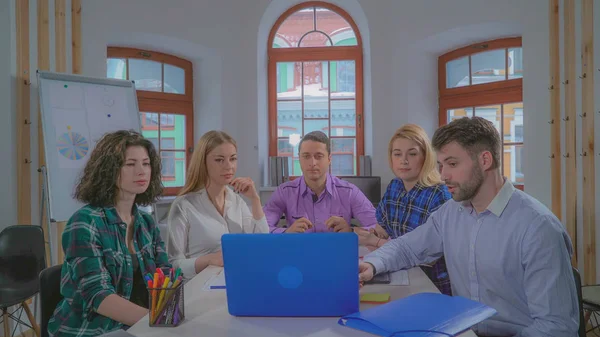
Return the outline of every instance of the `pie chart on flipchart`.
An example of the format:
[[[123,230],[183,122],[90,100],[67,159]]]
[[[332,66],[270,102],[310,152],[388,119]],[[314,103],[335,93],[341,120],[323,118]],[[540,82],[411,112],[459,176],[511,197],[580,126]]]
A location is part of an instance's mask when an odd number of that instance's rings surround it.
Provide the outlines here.
[[[69,127],[69,132],[63,134],[58,137],[57,142],[57,148],[60,154],[66,158],[72,160],[79,160],[85,157],[89,150],[89,144],[87,139],[77,132],[72,132]]]

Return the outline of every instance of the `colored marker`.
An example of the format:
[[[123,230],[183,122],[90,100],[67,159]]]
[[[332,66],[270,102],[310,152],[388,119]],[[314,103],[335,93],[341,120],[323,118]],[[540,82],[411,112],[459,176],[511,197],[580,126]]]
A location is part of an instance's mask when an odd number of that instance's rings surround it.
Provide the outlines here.
[[[169,283],[169,277],[166,277],[162,287],[163,288],[160,292],[158,303],[157,307],[158,306],[160,308],[164,298],[165,294],[165,287],[166,289]]]
[[[153,290],[152,293],[152,308],[153,316],[156,312],[155,309],[156,311],[157,294],[156,290]],[[158,287],[158,283],[159,279],[158,273],[155,273],[154,276],[153,283],[153,287],[151,288],[155,289]]]

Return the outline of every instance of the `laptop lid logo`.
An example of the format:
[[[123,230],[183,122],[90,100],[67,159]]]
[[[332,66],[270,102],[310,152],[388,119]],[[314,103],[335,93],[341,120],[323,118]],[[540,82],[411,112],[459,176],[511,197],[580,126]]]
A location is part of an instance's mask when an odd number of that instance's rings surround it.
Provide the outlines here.
[[[278,279],[279,283],[283,288],[288,289],[296,289],[302,284],[303,280],[303,276],[301,272],[298,268],[291,266],[286,266],[281,269],[278,274]]]

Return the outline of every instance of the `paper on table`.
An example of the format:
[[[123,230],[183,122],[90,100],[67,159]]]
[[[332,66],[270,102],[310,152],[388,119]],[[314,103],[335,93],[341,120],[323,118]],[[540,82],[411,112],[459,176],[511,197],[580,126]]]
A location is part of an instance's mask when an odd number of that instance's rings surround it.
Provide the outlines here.
[[[205,283],[202,289],[205,291],[224,290],[225,288],[225,275],[224,271],[222,271],[208,279]]]
[[[390,281],[389,285],[410,285],[409,281],[408,272],[407,270],[401,270],[394,272],[390,273]]]
[[[120,329],[115,331],[114,331],[100,335],[99,337],[133,337],[135,336],[122,329]]]

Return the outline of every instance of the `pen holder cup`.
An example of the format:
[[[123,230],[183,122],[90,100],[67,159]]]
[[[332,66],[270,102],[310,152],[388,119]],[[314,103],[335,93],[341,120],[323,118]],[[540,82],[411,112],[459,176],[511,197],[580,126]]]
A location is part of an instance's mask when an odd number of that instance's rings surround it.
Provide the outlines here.
[[[149,293],[149,302],[150,306],[149,323],[149,327],[175,327],[185,320],[184,299],[184,284],[182,282],[174,288],[152,288],[148,289]]]

